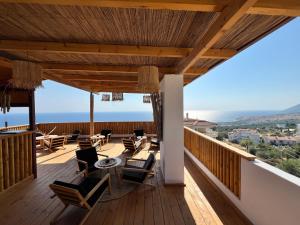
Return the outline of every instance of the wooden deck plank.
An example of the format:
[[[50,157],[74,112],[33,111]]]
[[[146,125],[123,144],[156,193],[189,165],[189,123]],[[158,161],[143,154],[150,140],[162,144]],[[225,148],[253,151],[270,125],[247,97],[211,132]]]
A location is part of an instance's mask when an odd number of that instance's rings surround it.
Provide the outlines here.
[[[147,187],[141,187],[136,189],[124,197],[108,202],[98,203],[90,214],[84,225],[102,225],[106,224],[123,225],[146,224],[162,225],[175,224],[179,225],[238,224],[250,224],[243,219],[220,193],[197,169],[190,160],[185,159],[185,177],[186,187],[167,187],[163,185],[163,179],[159,167],[160,161],[159,153],[155,155],[158,161],[155,170],[155,176],[148,181],[157,186],[153,191]],[[42,224],[48,224],[57,212],[62,209],[63,205],[58,199],[50,199],[51,191],[47,186],[56,179],[69,180],[74,176],[77,169],[77,165],[74,159],[74,149],[76,149],[76,145],[67,145],[67,150],[59,150],[53,153],[43,155],[38,158],[38,179],[34,180],[29,180],[0,194],[0,224],[12,225],[13,224],[23,225],[28,224],[37,225]],[[57,224],[60,225],[66,225],[79,224],[79,221],[86,215],[87,211],[74,207],[70,207],[63,215]],[[123,145],[117,142],[112,144],[104,146],[104,150],[102,153],[112,156],[118,156],[123,149]],[[146,151],[141,151],[136,157],[146,158],[149,153]]]

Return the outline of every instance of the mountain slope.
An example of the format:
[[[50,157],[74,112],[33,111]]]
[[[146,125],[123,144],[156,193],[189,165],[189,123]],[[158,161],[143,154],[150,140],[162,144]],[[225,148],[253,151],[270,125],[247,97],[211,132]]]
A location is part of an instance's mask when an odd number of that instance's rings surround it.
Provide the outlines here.
[[[297,105],[296,105],[287,109],[286,109],[281,112],[287,114],[290,113],[300,113],[300,104],[299,104]]]

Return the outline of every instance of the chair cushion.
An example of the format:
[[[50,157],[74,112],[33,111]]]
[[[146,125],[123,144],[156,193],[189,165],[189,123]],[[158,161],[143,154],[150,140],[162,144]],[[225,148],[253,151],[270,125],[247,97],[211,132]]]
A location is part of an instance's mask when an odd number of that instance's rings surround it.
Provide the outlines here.
[[[141,183],[143,183],[144,180],[146,176],[147,175],[143,172],[138,172],[128,171],[124,171],[122,176],[122,180],[123,179],[136,182]]]
[[[112,130],[106,129],[102,129],[104,130],[101,130],[100,134],[105,136],[107,138],[108,135],[112,133]]]
[[[79,191],[82,196],[85,197],[97,184],[101,179],[102,178],[91,177],[87,177],[79,184],[75,184],[59,181],[55,181],[54,184],[69,188],[71,188]],[[92,206],[94,205],[104,191],[108,186],[108,180],[106,180],[97,190],[88,200],[87,202]]]
[[[144,136],[144,130],[142,129],[135,129],[134,132],[136,137],[140,136]]]
[[[94,167],[94,163],[98,161],[97,151],[96,151],[95,147],[91,147],[93,148],[82,149],[84,150],[78,150],[76,151],[76,155],[77,159],[82,160],[88,163],[88,166],[89,170]],[[85,168],[84,164],[80,163],[79,162],[79,167],[80,171],[84,170]]]
[[[143,167],[143,168],[147,170],[151,169],[151,167],[152,167],[155,160],[155,157],[153,153],[151,153],[148,157]]]
[[[86,192],[86,194],[85,196],[92,190],[101,179],[102,178],[88,177],[87,177],[79,184],[80,188]],[[97,190],[88,200],[87,202],[92,206],[95,204],[101,195],[108,186],[108,180],[106,180]]]
[[[55,180],[53,184],[61,186],[68,188],[75,189],[73,190],[78,190],[82,196],[86,196],[87,194],[85,190],[80,187],[80,185],[76,184],[69,183],[61,181]]]

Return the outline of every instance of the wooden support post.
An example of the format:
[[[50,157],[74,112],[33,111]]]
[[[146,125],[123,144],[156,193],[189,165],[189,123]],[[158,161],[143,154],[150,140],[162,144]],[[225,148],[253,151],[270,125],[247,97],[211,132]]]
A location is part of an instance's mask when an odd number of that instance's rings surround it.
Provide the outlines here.
[[[29,128],[31,131],[35,131],[32,134],[32,155],[31,153],[32,159],[32,172],[34,176],[34,178],[37,178],[37,171],[36,152],[36,132],[35,134],[36,129],[35,112],[35,99],[34,90],[31,90],[29,93]]]
[[[92,92],[90,94],[90,136],[94,135],[94,96]]]

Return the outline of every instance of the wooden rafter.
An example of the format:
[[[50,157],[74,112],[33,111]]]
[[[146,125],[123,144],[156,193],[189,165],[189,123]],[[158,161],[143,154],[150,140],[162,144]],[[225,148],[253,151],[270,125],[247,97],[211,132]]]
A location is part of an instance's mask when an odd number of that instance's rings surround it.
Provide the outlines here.
[[[13,3],[36,4],[59,5],[91,6],[98,7],[121,8],[156,9],[178,10],[191,11],[214,12],[219,12],[223,11],[224,6],[228,4],[229,0],[161,0],[84,0],[86,1],[80,0],[0,0],[0,3]],[[268,15],[298,16],[300,16],[300,11],[299,0],[259,0],[258,2],[248,9],[245,13]]]
[[[24,51],[46,53],[67,53],[88,54],[110,56],[144,56],[161,57],[180,58],[185,57],[189,54],[192,49],[190,48],[166,47],[143,46],[121,45],[90,44],[70,43],[48,42],[26,41],[0,40],[0,50],[9,51]],[[237,51],[230,49],[210,49],[201,57],[204,58],[226,59],[235,55]]]
[[[276,15],[280,16],[281,15],[295,17],[300,16],[300,1],[298,0],[259,0],[255,5],[248,10],[248,13],[252,14],[271,15]]]
[[[136,74],[138,71],[138,66],[99,66],[97,65],[67,64],[43,63],[42,64],[43,70],[50,71],[88,71],[93,72],[91,71],[104,73],[107,72],[115,72],[127,74]],[[192,68],[186,71],[185,70],[185,74],[199,75],[207,72],[209,68],[205,67],[201,68]],[[159,71],[164,74],[173,74],[176,72],[174,68],[162,67],[164,68],[159,68]]]
[[[69,80],[72,81],[105,81],[116,82],[129,83],[133,83],[138,81],[137,76],[111,75],[95,75],[71,74],[58,74],[56,73],[55,75],[60,78],[67,81]]]
[[[48,74],[45,74],[44,72],[43,76],[46,80],[47,79],[63,84],[76,88],[86,91],[90,92],[92,90],[90,89],[89,88],[80,86],[71,81],[66,81],[62,79],[61,78],[51,74],[52,75]]]
[[[213,23],[204,36],[196,45],[187,57],[181,60],[177,66],[176,70],[178,74],[183,74],[191,68],[207,50],[211,48],[225,33],[228,30],[242,17],[245,13],[257,0],[237,0],[226,6],[215,22]]]
[[[106,81],[100,80],[92,82],[91,82],[87,80],[79,80],[81,81],[75,80],[70,80],[68,81],[75,83],[73,84],[77,84],[81,86],[97,86],[114,87],[132,87],[137,85],[139,83],[137,82],[133,82],[129,83],[119,82]]]

